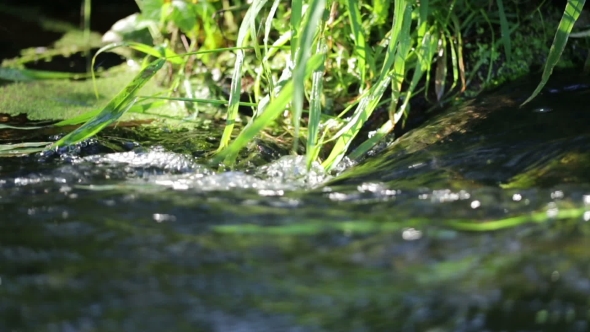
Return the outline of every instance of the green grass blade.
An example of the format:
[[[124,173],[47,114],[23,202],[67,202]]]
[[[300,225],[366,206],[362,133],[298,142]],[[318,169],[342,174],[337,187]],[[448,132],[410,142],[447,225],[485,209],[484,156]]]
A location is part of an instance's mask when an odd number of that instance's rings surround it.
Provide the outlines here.
[[[169,48],[158,48],[154,47],[144,44],[136,42],[122,42],[118,43],[113,43],[106,45],[101,48],[96,52],[92,61],[93,67],[97,56],[102,53],[118,48],[123,47],[127,47],[135,50],[142,53],[158,58],[166,57],[170,63],[178,65],[182,65],[184,62],[183,58]]]
[[[418,5],[419,5],[419,22],[418,35],[418,39],[422,39],[427,32],[429,26],[428,22],[429,8],[429,4],[430,4],[429,0],[421,0]]]
[[[418,58],[418,66],[415,67],[411,82],[405,95],[404,101],[398,112],[400,116],[405,113],[411,97],[424,73],[430,70],[431,65],[437,45],[432,43],[432,36],[429,31],[422,37],[421,49],[415,53]],[[395,122],[391,121],[387,121],[368,139],[360,145],[351,153],[349,157],[354,160],[359,158],[362,156],[394,129]]]
[[[6,144],[0,144],[0,152],[14,151],[19,149],[28,148],[42,148],[52,143],[50,142],[25,142],[27,143]]]
[[[220,141],[220,145],[217,151],[220,152],[229,145],[238,113],[242,84],[241,86],[242,71],[245,55],[244,50],[240,49],[236,51],[236,57],[232,76],[232,80],[230,88],[230,94],[225,127]],[[257,16],[268,0],[255,0],[249,8],[239,29],[236,46],[243,47],[246,45],[250,32],[250,27],[255,24]]]
[[[261,89],[260,88],[262,76],[264,76],[267,84],[268,84],[268,90],[273,92],[274,86],[272,76],[272,72],[271,68],[269,64],[268,58],[271,52],[271,48],[269,48],[270,40],[270,35],[273,28],[272,24],[276,21],[274,18],[278,9],[280,4],[280,0],[274,0],[266,20],[264,28],[264,35],[263,39],[264,53],[265,54],[261,61],[262,71],[257,74],[256,79],[254,92],[255,96],[255,100],[260,100],[262,95]],[[277,50],[273,49],[273,54]]]
[[[479,60],[488,63],[488,67],[487,76],[485,80],[486,82],[490,82],[492,77],[494,65],[494,60],[493,62],[495,49],[496,48],[499,41],[496,41],[494,30],[494,27],[485,10],[480,9],[481,16],[487,23],[490,30],[491,40],[491,44],[495,46],[495,47],[490,47],[489,52],[488,61],[483,58]],[[477,71],[473,70],[472,72],[474,73]]]
[[[464,92],[466,88],[465,67],[463,55],[463,42],[460,25],[457,16],[452,16],[455,31],[456,45],[456,49],[459,73],[460,78],[461,86],[460,92]]]
[[[510,61],[512,52],[511,47],[510,29],[504,8],[503,4],[503,0],[496,0],[500,22],[501,37],[501,41],[503,45],[506,57],[506,61]]]
[[[100,113],[80,127],[67,135],[53,145],[56,147],[73,144],[88,138],[94,135],[107,126],[115,121],[133,105],[136,93],[154,76],[159,69],[161,69],[166,61],[163,59],[158,59],[151,63],[145,68],[121,91],[104,107]]]
[[[402,38],[409,38],[412,9],[410,2],[402,0],[397,0],[395,3],[395,10],[396,16],[393,24],[390,44],[387,51],[382,69],[379,78],[371,88],[367,96],[363,97],[356,108],[355,113],[349,121],[335,136],[338,138],[329,156],[323,163],[324,168],[331,169],[338,164],[345,154],[350,144],[379,103],[379,101],[392,79],[394,75],[399,75],[401,67],[397,70],[391,68],[401,59],[401,54],[407,54],[409,50],[409,45],[403,45],[398,59],[398,53],[400,46],[397,42]],[[398,80],[403,78],[403,73],[400,77],[395,78]],[[407,39],[401,43],[408,44]]]
[[[566,45],[570,33],[584,6],[585,0],[569,0],[567,4],[560,22],[551,47],[549,53],[543,72],[541,81],[530,97],[521,104],[521,106],[529,102],[538,95],[547,82],[563,51]]]
[[[295,57],[293,76],[294,89],[292,99],[292,115],[294,130],[293,151],[297,151],[297,147],[299,139],[299,133],[301,118],[303,107],[306,73],[309,59],[312,52],[312,44],[316,34],[325,9],[326,0],[312,0],[306,12],[305,18],[302,24],[303,28],[299,36],[299,43]]]
[[[310,97],[310,104],[308,124],[308,133],[306,149],[306,162],[308,169],[311,168],[312,163],[316,160],[319,154],[321,146],[318,143],[319,126],[321,121],[322,112],[321,101],[323,90],[323,84],[325,68],[325,56],[323,56],[320,66],[312,73],[312,85]],[[317,47],[317,53],[321,54],[325,54],[325,42],[323,32]]]
[[[84,0],[82,9],[83,17],[83,36],[85,44],[86,50],[85,48],[84,54],[86,58],[86,70],[89,74],[91,70],[90,57],[90,43],[91,25],[90,27],[91,21],[91,0]]]
[[[267,54],[269,51],[268,45],[270,44],[270,39],[269,39],[272,28],[273,20],[274,16],[275,16],[280,4],[280,0],[274,0],[268,15],[265,23],[264,34],[263,42],[265,54]]]
[[[355,0],[346,0],[347,11],[351,25],[353,35],[353,39],[355,44],[353,53],[358,61],[357,67],[360,73],[360,78],[362,83],[366,83],[366,63],[368,60],[367,46],[363,29],[361,15],[359,7],[359,1]],[[360,88],[363,89],[362,85]]]
[[[466,221],[458,220],[445,222],[446,224],[458,230],[467,231],[479,231],[484,232],[495,231],[503,229],[516,227],[522,225],[532,223],[541,223],[553,220],[581,219],[585,212],[585,209],[560,209],[556,216],[549,218],[546,211],[533,213],[529,215],[525,215],[510,217],[503,219],[476,223],[471,221]]]
[[[291,0],[291,15],[290,19],[291,41],[291,58],[294,63],[297,52],[297,48],[299,44],[298,40],[299,38],[299,30],[301,26],[301,23],[303,15],[303,0]]]
[[[445,89],[446,83],[447,69],[447,53],[446,36],[442,33],[439,40],[438,51],[438,55],[436,64],[435,79],[435,91],[437,102],[441,102],[446,90]]]
[[[67,119],[54,124],[54,126],[64,126],[77,125],[88,121],[99,114],[103,109],[96,109],[77,116],[73,118]],[[146,110],[161,106],[165,104],[165,102],[161,101],[160,102],[156,102],[134,105],[127,110],[126,113],[138,113],[143,114]],[[158,97],[152,97],[157,98]]]
[[[43,151],[52,143],[50,142],[36,142],[34,143],[30,143],[8,144],[0,145],[0,157],[15,157]]]
[[[5,129],[24,130],[35,130],[40,129],[45,127],[47,126],[15,126],[3,124],[0,123],[0,129]]]
[[[402,30],[400,32],[399,43],[396,50],[394,61],[392,79],[392,101],[389,108],[390,121],[395,125],[399,119],[400,115],[400,112],[398,112],[397,105],[401,95],[402,84],[404,82],[406,70],[406,62],[412,45],[410,28],[411,22],[411,11],[408,16],[404,18],[404,22],[402,26]]]
[[[453,93],[452,92],[456,86],[459,81],[459,62],[457,52],[456,42],[454,37],[451,33],[446,30],[448,34],[449,38],[449,47],[451,58],[451,64],[452,76],[453,78],[452,83],[448,90],[449,93]]]
[[[39,80],[64,79],[77,79],[86,78],[90,76],[86,74],[81,74],[62,72],[35,70],[26,69],[10,68],[2,67],[0,70],[0,79],[11,81],[19,81],[23,82]]]
[[[223,162],[227,165],[233,164],[240,150],[250,142],[262,130],[270,125],[284,110],[287,105],[291,100],[293,92],[293,82],[289,81],[282,89],[279,94],[265,110],[263,113],[247,125],[239,134],[233,142],[213,159],[213,163],[218,163]]]
[[[214,105],[219,106],[228,106],[228,100],[210,99],[190,98],[184,97],[178,97],[156,96],[139,96],[140,98],[145,99],[155,99],[175,101],[181,101],[194,103],[198,103]],[[240,102],[239,105],[242,106],[246,106],[253,107],[257,106],[257,103],[244,102]]]
[[[395,126],[392,121],[386,121],[378,130],[373,133],[374,134],[362,143],[350,154],[349,159],[355,160],[361,157],[379,142],[388,134],[393,130]]]
[[[397,45],[405,19],[409,14],[411,19],[411,7],[406,0],[395,0],[395,16],[392,29],[390,30],[391,35],[389,43],[388,48],[382,68],[380,74],[380,79],[387,75],[395,60],[395,56]]]
[[[294,85],[292,79],[283,86],[277,97],[273,99],[264,111],[244,128],[239,134],[237,138],[226,148],[215,156],[212,160],[213,164],[223,162],[228,165],[233,164],[240,150],[255,138],[261,130],[267,127],[280,115],[284,112],[286,106],[292,99],[294,89]],[[320,67],[324,59],[323,55],[315,54],[309,59],[307,76],[311,75],[312,71]]]
[[[91,66],[91,73],[93,81],[95,95],[98,99],[98,90],[96,85],[94,68],[96,59],[99,54],[121,47],[127,47],[151,56],[158,58],[166,57],[169,62],[173,64],[180,65],[184,63],[184,59],[168,48],[155,48],[151,46],[145,44],[134,42],[122,42],[118,43],[112,43],[104,46],[99,49],[95,54],[92,59]]]
[[[372,13],[375,17],[376,23],[380,24],[384,24],[386,21],[388,17],[390,2],[389,0],[373,0],[372,3],[373,11]]]

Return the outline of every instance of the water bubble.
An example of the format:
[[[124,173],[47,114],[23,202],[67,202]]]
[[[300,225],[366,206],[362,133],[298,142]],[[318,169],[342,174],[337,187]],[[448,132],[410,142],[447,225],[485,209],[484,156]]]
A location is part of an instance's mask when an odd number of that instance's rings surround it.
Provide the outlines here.
[[[557,217],[559,210],[555,202],[552,202],[548,204],[547,209],[547,215],[549,218],[553,218]]]
[[[403,230],[402,234],[402,238],[407,241],[411,241],[420,239],[422,236],[422,232],[413,228],[407,228]]]
[[[551,193],[551,198],[554,199],[560,199],[564,197],[564,193],[562,191],[558,190]]]
[[[166,214],[155,213],[154,215],[153,213],[153,220],[159,223],[164,222],[172,222],[176,221],[176,217],[174,215]]]

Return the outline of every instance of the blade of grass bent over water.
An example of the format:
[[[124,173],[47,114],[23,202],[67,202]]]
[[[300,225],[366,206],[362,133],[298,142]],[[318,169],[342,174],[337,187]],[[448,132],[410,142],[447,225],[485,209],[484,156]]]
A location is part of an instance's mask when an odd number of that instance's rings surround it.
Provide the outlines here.
[[[129,109],[133,105],[136,93],[147,83],[164,64],[167,61],[164,59],[158,59],[151,63],[145,68],[120,92],[104,107],[100,113],[80,127],[59,140],[53,145],[56,147],[77,143],[94,135],[107,126],[115,121]]]
[[[99,114],[103,110],[99,109],[95,109],[80,115],[73,118],[67,119],[54,124],[54,126],[62,126],[75,125],[83,123],[88,121]],[[155,102],[137,105],[138,104],[134,105],[127,110],[126,113],[136,113],[143,114],[146,110],[160,106],[165,104],[164,100],[159,102]]]
[[[564,49],[567,43],[568,38],[574,25],[578,18],[586,0],[569,0],[567,4],[560,22],[551,47],[549,53],[544,69],[541,80],[537,87],[528,99],[523,102],[521,106],[525,105],[537,96],[545,85],[551,75],[554,68],[559,60]]]

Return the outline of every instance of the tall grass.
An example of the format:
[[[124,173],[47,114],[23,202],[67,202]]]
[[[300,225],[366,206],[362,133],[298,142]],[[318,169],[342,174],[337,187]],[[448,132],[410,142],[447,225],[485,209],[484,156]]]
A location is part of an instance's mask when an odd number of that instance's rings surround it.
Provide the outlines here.
[[[441,29],[433,12],[438,8],[430,6],[431,1],[420,1],[396,0],[393,4],[393,19],[378,17],[380,22],[391,21],[391,28],[385,31],[380,27],[367,25],[362,18],[361,3],[350,0],[330,3],[318,0],[306,1],[292,1],[290,11],[290,32],[291,51],[289,59],[278,82],[266,82],[268,86],[276,86],[268,90],[263,99],[271,101],[267,104],[260,103],[257,114],[272,113],[264,117],[269,122],[263,123],[255,117],[233,143],[227,145],[236,113],[240,82],[243,73],[243,53],[238,53],[234,69],[227,126],[216,160],[232,164],[238,152],[262,130],[272,125],[272,121],[286,111],[290,114],[290,124],[293,134],[293,153],[297,153],[300,134],[300,123],[307,122],[306,149],[308,165],[317,160],[329,142],[333,146],[323,161],[324,167],[329,170],[335,167],[346,154],[351,144],[382,100],[385,92],[389,89],[390,94],[387,98],[390,119],[376,133],[355,149],[352,156],[359,157],[390,132],[408,110],[409,101],[437,58],[446,59],[448,52],[452,52],[455,59],[461,58],[460,42],[449,47],[439,46],[442,40],[458,40],[448,28]],[[325,84],[326,68],[334,68],[334,52],[326,45],[337,38],[342,39],[344,34],[331,33],[326,19],[335,6],[345,14],[352,38],[353,50],[349,55],[355,60],[354,75],[348,76],[346,84],[358,86],[360,96],[350,107],[345,119],[340,116],[322,117],[322,99],[331,94],[335,87],[329,87]],[[261,23],[257,19],[265,1],[254,1],[242,23],[238,37],[238,46],[246,46],[244,38],[246,31],[255,31],[254,26]],[[382,46],[370,47],[366,38],[372,29],[379,29],[383,39]],[[308,96],[308,115],[303,118],[304,96]],[[280,93],[285,90],[293,94],[289,103]],[[321,62],[307,61],[312,53],[321,57]],[[464,69],[454,59],[454,73]],[[410,84],[404,89],[408,72],[413,74]],[[268,56],[262,53],[259,60],[263,66]],[[411,30],[413,24],[419,27],[416,33]],[[446,62],[438,66],[446,70]],[[439,94],[439,99],[443,99],[444,91]],[[417,18],[413,18],[413,13],[418,13]],[[440,77],[443,82],[448,78]]]
[[[172,90],[180,93],[157,98],[186,101],[187,111],[194,111],[192,106],[203,102],[227,105],[225,116],[226,122],[218,150],[212,160],[231,166],[243,148],[265,130],[289,132],[292,140],[292,154],[305,153],[308,166],[317,161],[330,171],[346,156],[355,159],[359,158],[390,133],[410,111],[411,99],[421,93],[435,104],[441,104],[464,89],[467,81],[462,33],[478,25],[496,27],[500,33],[497,42],[492,28],[490,32],[494,47],[502,47],[506,58],[512,58],[515,46],[511,41],[511,35],[520,24],[507,7],[514,8],[515,4],[507,0],[495,0],[479,6],[466,0],[405,0],[360,2],[352,0],[294,0],[290,2],[261,0],[254,0],[249,4],[238,2],[231,8],[226,2],[145,0],[136,0],[141,11],[141,25],[149,29],[155,45],[150,45],[129,41],[105,46],[100,52],[117,47],[129,47],[146,54],[166,60]],[[135,90],[164,65],[163,60],[156,60],[144,68],[137,78],[99,114],[83,127],[61,140],[58,144],[69,144],[94,134],[133,105]],[[220,66],[215,55],[232,51],[234,56],[228,100],[201,100],[194,98],[191,77],[195,66],[212,68]],[[565,9],[539,87],[530,98],[536,96],[557,62],[584,4],[584,0],[570,0]],[[253,114],[245,125],[236,133],[244,79],[247,75],[253,78]],[[389,116],[368,137],[358,137],[378,108],[385,108]],[[228,41],[233,41],[233,48],[223,48]],[[334,108],[333,103],[340,103],[341,108]],[[221,24],[215,17],[223,17]],[[234,26],[239,26],[235,36]]]

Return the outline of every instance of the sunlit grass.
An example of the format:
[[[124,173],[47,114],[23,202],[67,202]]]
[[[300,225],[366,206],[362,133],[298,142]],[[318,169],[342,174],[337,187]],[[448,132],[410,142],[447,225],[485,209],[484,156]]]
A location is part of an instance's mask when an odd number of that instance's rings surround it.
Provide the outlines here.
[[[126,39],[103,46],[97,54],[124,47],[146,56],[141,73],[103,109],[63,121],[57,125],[87,123],[59,141],[57,145],[70,144],[90,137],[120,117],[123,112],[139,112],[172,101],[182,102],[187,112],[197,116],[199,104],[217,105],[224,108],[225,127],[213,161],[231,167],[239,156],[239,152],[263,132],[287,133],[291,141],[291,154],[306,154],[307,165],[318,162],[330,171],[345,157],[359,159],[392,132],[411,111],[411,99],[420,96],[439,107],[464,90],[480,67],[487,64],[487,82],[493,77],[493,57],[501,48],[506,59],[513,58],[517,45],[512,44],[511,35],[519,28],[520,20],[509,8],[514,8],[514,2],[499,0],[478,4],[464,0],[407,0],[360,2],[349,0],[296,0],[291,2],[254,0],[250,3],[239,1],[231,6],[226,2],[137,0],[141,15],[137,29],[149,32],[153,45]],[[228,98],[195,98],[194,68],[217,69],[229,63],[220,64],[216,60],[231,53],[231,81]],[[574,23],[579,17],[584,1],[570,0],[565,9],[539,86],[526,102],[535,97],[546,82],[560,57]],[[489,52],[466,72],[463,33],[475,27],[485,27],[489,37]],[[52,73],[14,68],[0,68],[0,77],[15,80],[73,78],[75,74]],[[139,96],[136,91],[162,67],[162,80],[169,88],[167,95]],[[370,136],[359,137],[377,109],[384,109],[390,116],[381,123],[372,123]],[[239,113],[240,106],[250,106],[254,112],[241,127],[235,125],[245,118]],[[84,31],[89,32],[90,0],[84,0]],[[250,102],[241,101],[246,81],[253,81]],[[139,97],[143,103],[134,104]],[[150,98],[158,100],[145,103]]]

